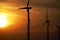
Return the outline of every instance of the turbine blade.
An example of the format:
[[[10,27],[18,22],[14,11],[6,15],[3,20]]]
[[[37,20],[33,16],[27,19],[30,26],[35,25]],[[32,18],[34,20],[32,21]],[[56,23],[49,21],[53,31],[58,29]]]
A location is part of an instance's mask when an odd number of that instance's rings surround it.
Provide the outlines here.
[[[18,10],[24,9],[26,8],[18,8]]]
[[[58,27],[55,22],[53,22],[56,27]]]
[[[52,28],[52,26],[49,22],[49,27]]]
[[[54,23],[57,28],[58,26]]]
[[[28,7],[29,5],[30,0],[28,0],[27,5]]]
[[[46,21],[41,27],[43,28],[46,23]]]
[[[59,26],[54,23],[57,29],[60,30],[60,26]]]
[[[21,8],[16,9],[19,10],[21,10]]]
[[[46,19],[47,21],[48,19],[48,8],[47,8]]]

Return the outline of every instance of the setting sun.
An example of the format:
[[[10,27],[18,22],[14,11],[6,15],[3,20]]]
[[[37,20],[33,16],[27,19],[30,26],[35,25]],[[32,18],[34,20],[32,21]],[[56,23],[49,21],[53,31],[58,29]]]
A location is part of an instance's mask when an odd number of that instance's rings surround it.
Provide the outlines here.
[[[13,28],[14,27],[15,28],[17,26],[23,26],[19,24],[23,24],[23,22],[24,24],[23,19],[25,19],[25,16],[23,16],[27,14],[20,14],[23,12],[19,13],[21,12],[16,10],[16,8],[19,6],[15,6],[17,7],[4,3],[0,3],[0,28],[4,29]]]
[[[5,12],[0,12],[0,28],[7,28],[12,25],[14,25],[16,26],[17,24],[18,21],[17,21],[19,17],[19,15],[12,12],[11,13],[7,12],[9,13]],[[16,24],[16,25],[15,25],[15,24]]]
[[[4,27],[8,25],[8,21],[6,19],[6,15],[4,14],[0,14],[0,28],[6,28]]]

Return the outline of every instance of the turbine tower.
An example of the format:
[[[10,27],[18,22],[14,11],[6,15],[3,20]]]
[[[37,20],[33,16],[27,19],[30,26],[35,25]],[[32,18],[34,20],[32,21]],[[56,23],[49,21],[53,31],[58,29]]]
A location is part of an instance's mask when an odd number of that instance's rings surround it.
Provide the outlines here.
[[[51,22],[48,18],[48,6],[47,8],[46,19],[46,20],[42,26],[40,27],[45,27],[43,26],[47,24],[47,40],[49,40],[49,30],[50,22]]]
[[[30,0],[28,0],[27,5],[27,6],[22,8],[18,8],[18,10],[25,9],[27,10],[28,20],[28,24],[27,22],[28,26],[28,34],[27,32],[28,39],[26,40],[30,40],[30,16],[29,12],[30,14],[30,9],[32,9],[32,7],[29,7]]]
[[[59,26],[54,23],[56,27],[58,30],[58,40],[60,40],[60,26]]]

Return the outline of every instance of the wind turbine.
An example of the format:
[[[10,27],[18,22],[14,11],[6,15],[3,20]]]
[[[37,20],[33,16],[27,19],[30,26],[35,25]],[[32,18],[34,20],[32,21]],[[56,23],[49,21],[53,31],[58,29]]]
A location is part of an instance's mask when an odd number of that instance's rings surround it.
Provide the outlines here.
[[[47,40],[49,40],[49,30],[50,22],[51,22],[48,18],[48,6],[47,8],[46,19],[45,23],[40,27],[45,27],[43,26],[47,24]]]
[[[27,32],[28,36],[28,40],[30,40],[30,16],[29,12],[31,8],[32,10],[32,7],[29,7],[29,4],[30,0],[28,0],[27,6],[22,8],[18,8],[18,10],[25,9],[27,10],[28,20],[28,34]]]
[[[59,26],[54,23],[56,27],[58,30],[58,36],[59,36],[58,40],[60,40],[60,26]]]

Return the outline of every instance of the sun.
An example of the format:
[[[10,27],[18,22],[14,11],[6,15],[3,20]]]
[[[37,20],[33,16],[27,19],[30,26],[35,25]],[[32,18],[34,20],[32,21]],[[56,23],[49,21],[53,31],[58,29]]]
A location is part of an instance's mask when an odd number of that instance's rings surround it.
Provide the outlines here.
[[[0,14],[0,28],[4,28],[8,25],[8,21],[6,19],[7,16],[4,14]]]
[[[17,22],[18,16],[17,14],[13,14],[12,12],[12,14],[10,13],[0,12],[0,28],[4,28],[3,29],[11,27],[11,25],[15,25],[18,21]]]

